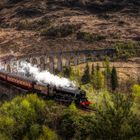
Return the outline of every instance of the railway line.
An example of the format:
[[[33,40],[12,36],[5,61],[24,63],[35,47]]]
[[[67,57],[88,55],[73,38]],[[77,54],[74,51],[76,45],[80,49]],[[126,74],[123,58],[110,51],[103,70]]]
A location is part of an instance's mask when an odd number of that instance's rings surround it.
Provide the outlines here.
[[[78,88],[72,87],[57,87],[52,85],[46,84],[42,84],[37,82],[32,79],[30,79],[27,77],[22,77],[17,75],[13,75],[13,74],[1,71],[0,72],[0,80],[13,86],[24,91],[25,91],[25,93],[31,92],[36,93],[40,95],[42,95],[48,99],[51,99],[61,103],[68,104],[72,104],[70,103],[75,102],[76,105],[81,107],[84,108],[88,108],[90,104],[91,103],[87,100],[86,93],[86,92],[77,87]]]

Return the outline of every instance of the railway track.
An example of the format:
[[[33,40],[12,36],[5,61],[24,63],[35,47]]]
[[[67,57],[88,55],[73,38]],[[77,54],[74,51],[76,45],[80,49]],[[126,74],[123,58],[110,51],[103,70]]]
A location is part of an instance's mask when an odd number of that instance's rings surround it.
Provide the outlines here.
[[[4,81],[0,80],[0,85],[4,87],[5,89],[5,93],[2,95],[9,96],[5,100],[8,98],[9,99],[11,99],[17,96],[18,95],[25,95],[30,93],[30,91],[24,89],[11,84]],[[94,108],[90,107],[84,107],[86,108],[78,106],[76,107],[82,111],[87,112],[95,112],[96,110]],[[61,102],[60,100],[55,100],[57,103],[63,105],[67,107],[69,106],[69,104],[65,102]],[[41,94],[39,94],[37,95],[45,100],[50,100],[47,98],[45,98],[47,97]]]
[[[40,95],[42,95],[49,99],[56,100],[59,102],[66,103],[71,104],[69,103],[75,102],[76,105],[80,106],[85,107],[89,106],[90,102],[88,101],[86,96],[86,92],[77,87],[58,87],[54,85],[48,84],[39,83],[33,79],[28,78],[30,77],[25,77],[18,75],[16,75],[2,71],[0,71],[0,78],[1,80],[6,82],[7,83],[22,91],[22,89],[25,93],[29,92],[36,93]]]

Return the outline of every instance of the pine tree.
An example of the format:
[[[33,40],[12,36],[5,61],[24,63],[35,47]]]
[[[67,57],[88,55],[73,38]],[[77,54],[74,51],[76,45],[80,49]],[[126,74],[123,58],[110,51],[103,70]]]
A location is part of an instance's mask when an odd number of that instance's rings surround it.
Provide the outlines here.
[[[107,58],[105,62],[106,74],[107,78],[110,76],[111,72],[110,64],[108,59]]]
[[[92,64],[91,75],[93,75],[95,71],[94,64]]]
[[[95,71],[94,69],[94,72],[92,76],[92,79],[93,87],[98,90],[104,87],[104,75],[103,74],[100,70],[99,64],[97,64],[96,69]]]
[[[96,67],[96,71],[99,71],[100,69],[99,63],[97,63]]]
[[[71,70],[72,72],[71,67],[64,67],[63,74],[64,72],[64,77],[65,77],[69,78],[71,74]]]
[[[84,84],[86,84],[90,82],[90,74],[89,65],[87,64],[83,75],[81,79],[81,82]]]
[[[113,68],[111,74],[111,86],[113,92],[114,90],[115,92],[116,88],[118,88],[118,78],[116,69],[113,65]]]
[[[111,75],[111,70],[109,60],[107,57],[104,63],[105,70],[104,75],[105,73],[105,85],[108,87],[110,87],[110,83]]]

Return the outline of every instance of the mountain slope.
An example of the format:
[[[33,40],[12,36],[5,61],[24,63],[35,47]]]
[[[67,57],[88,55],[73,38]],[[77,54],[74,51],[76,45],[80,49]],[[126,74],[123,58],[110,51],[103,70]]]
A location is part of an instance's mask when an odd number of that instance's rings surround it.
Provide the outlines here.
[[[75,0],[65,0],[65,2],[62,0],[19,0],[18,2],[14,2],[17,0],[11,1],[1,5],[0,16],[0,53],[3,54],[10,53],[14,51],[17,55],[24,54],[40,52],[57,51],[71,51],[78,50],[114,47],[117,42],[126,42],[131,41],[136,42],[140,41],[140,10],[139,2],[132,0],[126,0],[122,1],[118,0],[114,1],[109,0],[100,2],[101,1],[83,1],[75,2]]]

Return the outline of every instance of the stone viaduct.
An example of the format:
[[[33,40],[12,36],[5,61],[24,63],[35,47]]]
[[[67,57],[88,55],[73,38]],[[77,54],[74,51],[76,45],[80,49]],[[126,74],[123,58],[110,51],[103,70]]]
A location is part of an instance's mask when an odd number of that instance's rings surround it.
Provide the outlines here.
[[[60,71],[64,70],[63,69],[63,67],[68,67],[91,61],[95,61],[99,59],[103,59],[107,56],[112,57],[115,55],[116,55],[116,51],[113,49],[103,49],[101,50],[86,50],[82,51],[64,52],[51,53],[39,54],[33,54],[20,56],[14,57],[16,56],[12,55],[5,57],[0,58],[0,61],[3,65],[5,70],[9,72],[16,72],[22,61],[26,61],[32,64],[32,65],[36,65],[38,67],[42,70],[48,70],[53,73],[55,70]]]

